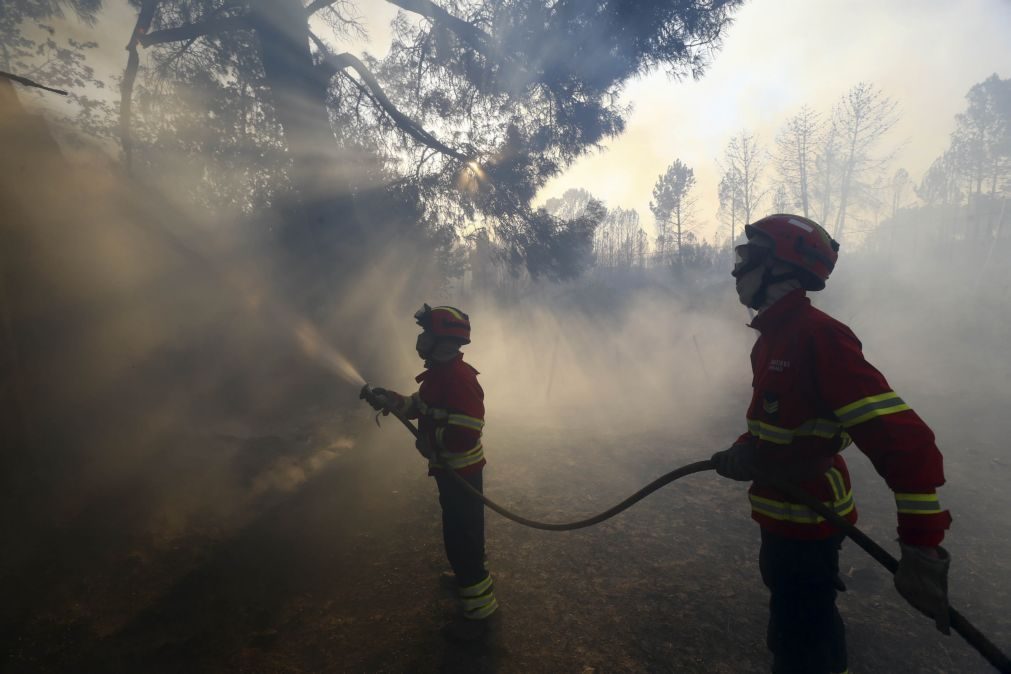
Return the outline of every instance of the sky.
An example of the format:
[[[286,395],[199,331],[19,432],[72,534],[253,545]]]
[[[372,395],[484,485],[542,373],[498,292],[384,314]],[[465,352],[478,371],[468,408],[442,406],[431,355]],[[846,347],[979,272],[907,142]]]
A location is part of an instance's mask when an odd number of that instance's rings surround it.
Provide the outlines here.
[[[746,129],[771,149],[778,127],[805,104],[827,114],[834,102],[859,81],[872,82],[897,102],[901,118],[889,138],[901,146],[892,170],[905,167],[917,183],[930,164],[945,149],[957,113],[964,109],[964,97],[970,86],[996,72],[1003,77],[1011,76],[1011,3],[1006,0],[961,0],[955,3],[930,0],[751,0],[741,9],[710,69],[701,81],[673,82],[664,73],[655,73],[629,84],[624,98],[634,107],[624,135],[609,142],[605,149],[584,157],[542,189],[541,198],[555,197],[572,187],[584,187],[612,206],[637,209],[646,222],[652,221],[648,208],[653,183],[676,157],[696,170],[699,234],[712,238],[716,230],[718,170],[716,162],[730,138]]]
[[[888,137],[892,147],[900,147],[891,170],[906,167],[915,183],[945,147],[968,88],[995,72],[1004,77],[1011,77],[1011,0],[748,0],[738,12],[720,50],[701,81],[676,81],[657,71],[627,84],[623,99],[632,107],[624,134],[582,158],[546,185],[538,196],[539,203],[577,186],[587,189],[611,207],[634,208],[650,228],[649,200],[656,179],[677,157],[694,169],[697,180],[696,233],[711,239],[717,232],[717,160],[732,137],[747,129],[771,150],[779,126],[805,104],[826,115],[845,92],[860,81],[871,82],[897,102],[900,120]],[[358,2],[357,10],[369,36],[348,49],[383,56],[390,42],[390,24],[397,12],[390,2]],[[127,33],[136,13],[123,2],[110,2],[95,32],[105,35]],[[102,49],[90,57],[97,70],[119,76],[125,63],[125,54],[117,41],[103,40]]]

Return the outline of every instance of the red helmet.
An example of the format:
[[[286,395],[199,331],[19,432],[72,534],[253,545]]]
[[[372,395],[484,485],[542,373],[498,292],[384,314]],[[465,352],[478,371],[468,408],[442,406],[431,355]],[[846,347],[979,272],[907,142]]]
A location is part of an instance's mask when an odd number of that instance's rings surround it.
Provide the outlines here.
[[[438,306],[433,308],[425,303],[422,308],[414,314],[418,325],[438,338],[449,338],[457,340],[463,344],[470,343],[470,335],[471,329],[468,315],[456,308],[449,306]]]
[[[837,261],[839,245],[821,226],[812,220],[798,215],[784,214],[773,214],[744,227],[748,240],[760,233],[772,241],[772,253],[775,258],[798,267],[806,272],[802,281],[808,290],[822,290]]]

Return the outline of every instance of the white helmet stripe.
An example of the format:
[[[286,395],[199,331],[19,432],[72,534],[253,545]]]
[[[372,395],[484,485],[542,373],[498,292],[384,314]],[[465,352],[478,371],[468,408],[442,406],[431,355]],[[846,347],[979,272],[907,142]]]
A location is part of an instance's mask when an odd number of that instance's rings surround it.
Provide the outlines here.
[[[793,218],[788,219],[789,223],[802,229],[809,233],[815,230],[808,224]]]

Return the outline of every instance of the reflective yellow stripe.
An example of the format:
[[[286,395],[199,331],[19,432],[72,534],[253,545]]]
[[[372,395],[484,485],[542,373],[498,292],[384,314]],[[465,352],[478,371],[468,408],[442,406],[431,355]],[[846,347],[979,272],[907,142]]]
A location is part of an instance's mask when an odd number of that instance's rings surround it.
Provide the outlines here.
[[[459,593],[461,597],[475,597],[484,593],[492,584],[492,578],[490,574],[481,581],[473,585],[459,588]]]
[[[844,480],[840,471],[833,467],[825,474],[832,488],[834,497],[837,501],[845,498],[846,493]]]
[[[487,618],[495,612],[499,606],[496,598],[493,595],[490,602],[481,608],[470,611],[465,611],[465,618],[475,620],[479,620]]]
[[[824,521],[823,517],[805,505],[785,501],[777,500],[751,494],[749,498],[754,512],[776,520],[805,524],[816,524]],[[847,515],[853,511],[855,506],[851,490],[846,491],[842,473],[835,468],[832,468],[824,474],[832,488],[835,500],[823,504],[841,516]]]
[[[451,314],[457,319],[462,321],[466,320],[462,314],[453,307],[444,306],[433,307],[432,311],[441,310],[447,311]]]
[[[455,425],[479,431],[481,431],[485,423],[482,419],[461,414],[454,414],[450,413],[448,417],[448,424]]]
[[[465,617],[469,619],[484,619],[496,611],[499,604],[494,594],[494,586],[490,573],[481,581],[473,585],[459,588],[459,592]]]
[[[494,594],[488,594],[473,598],[462,598],[461,600],[464,611],[469,612],[485,607],[495,601]]]
[[[834,414],[844,428],[849,428],[874,418],[912,409],[895,393],[890,391],[885,393],[860,399],[835,410]]]
[[[446,452],[439,455],[442,460],[447,466],[456,469],[463,468],[477,463],[484,459],[483,450],[483,446],[479,443],[475,448],[464,453],[453,454]]]
[[[462,453],[451,453],[447,451],[441,451],[438,455],[442,465],[455,469],[460,469],[477,463],[484,459],[483,448],[483,444],[479,443],[474,448]],[[434,460],[429,460],[430,467],[438,467],[440,464]]]
[[[897,493],[894,494],[898,513],[916,515],[925,515],[938,514],[943,512],[936,493]]]
[[[842,428],[838,422],[832,420],[819,418],[806,421],[793,429],[779,427],[756,419],[748,419],[749,432],[760,439],[777,444],[790,444],[797,437],[810,437],[833,438],[839,436]]]

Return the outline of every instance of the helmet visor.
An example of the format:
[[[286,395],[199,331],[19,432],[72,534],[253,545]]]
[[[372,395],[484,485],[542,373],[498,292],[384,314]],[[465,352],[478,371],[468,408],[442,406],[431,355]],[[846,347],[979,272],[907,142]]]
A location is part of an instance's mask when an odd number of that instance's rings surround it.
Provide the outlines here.
[[[758,267],[767,259],[770,253],[770,248],[749,243],[740,245],[734,248],[735,256],[735,260],[732,275],[734,278],[738,278]]]
[[[422,308],[415,312],[414,317],[417,324],[425,329],[429,329],[429,320],[432,309],[426,302],[422,307]]]

